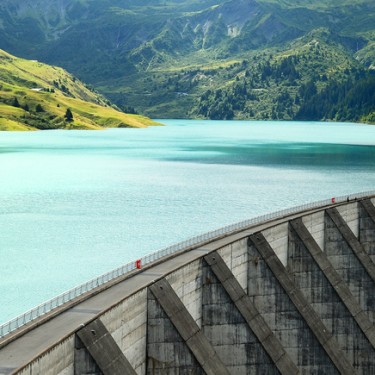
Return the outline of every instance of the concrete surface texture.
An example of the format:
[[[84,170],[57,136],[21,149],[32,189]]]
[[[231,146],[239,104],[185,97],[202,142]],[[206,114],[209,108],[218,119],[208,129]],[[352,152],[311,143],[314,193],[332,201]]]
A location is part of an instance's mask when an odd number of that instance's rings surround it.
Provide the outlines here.
[[[30,325],[24,334],[0,344],[0,375],[19,374],[25,375],[166,374],[234,374],[375,374],[375,217],[374,196],[363,199],[328,206],[264,223],[210,242],[200,247],[183,251],[136,272],[104,291],[91,294],[85,301],[70,305],[60,314],[43,323]]]

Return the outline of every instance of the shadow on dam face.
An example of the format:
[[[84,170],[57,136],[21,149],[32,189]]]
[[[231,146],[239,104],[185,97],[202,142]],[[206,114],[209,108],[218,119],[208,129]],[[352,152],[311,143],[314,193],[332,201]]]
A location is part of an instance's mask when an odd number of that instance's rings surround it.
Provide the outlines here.
[[[74,375],[115,374],[213,374],[375,374],[375,217],[374,196],[362,199],[338,203],[297,213],[253,226],[186,251],[182,251],[139,270],[98,293],[94,292],[87,298],[67,306],[60,313],[24,329],[24,333],[16,338],[0,345],[0,374],[28,374]]]

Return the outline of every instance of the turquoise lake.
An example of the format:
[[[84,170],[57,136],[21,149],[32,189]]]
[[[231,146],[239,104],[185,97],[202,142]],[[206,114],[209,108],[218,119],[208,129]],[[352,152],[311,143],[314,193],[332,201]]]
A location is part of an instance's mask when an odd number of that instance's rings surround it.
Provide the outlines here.
[[[52,131],[21,133],[0,132],[0,262],[1,268],[0,291],[0,324],[49,299],[81,283],[146,254],[204,232],[266,213],[318,200],[375,189],[375,126],[350,124],[267,122],[160,120],[167,126],[144,129],[114,129],[103,131]]]

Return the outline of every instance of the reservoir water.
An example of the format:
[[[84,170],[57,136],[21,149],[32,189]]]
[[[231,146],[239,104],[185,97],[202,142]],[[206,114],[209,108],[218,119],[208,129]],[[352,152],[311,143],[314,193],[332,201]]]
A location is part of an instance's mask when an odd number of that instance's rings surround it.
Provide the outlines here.
[[[0,132],[0,324],[12,318],[68,289],[141,256],[198,234],[259,215],[308,202],[375,189],[375,126],[347,124],[268,122],[231,122],[164,120],[166,126],[143,129],[114,129],[103,131],[53,131],[22,133]]]

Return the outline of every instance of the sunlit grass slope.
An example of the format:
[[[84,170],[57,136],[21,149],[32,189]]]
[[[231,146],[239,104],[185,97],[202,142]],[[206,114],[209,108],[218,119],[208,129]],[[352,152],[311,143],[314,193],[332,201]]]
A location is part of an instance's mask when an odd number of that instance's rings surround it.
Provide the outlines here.
[[[35,61],[20,59],[0,50],[0,130],[24,130],[47,129],[99,129],[111,127],[144,127],[158,124],[147,117],[124,113],[120,111],[102,96],[89,88],[73,76],[61,68],[51,66]],[[66,115],[69,108],[73,118]]]

